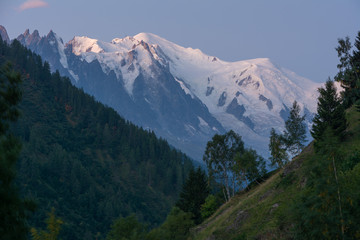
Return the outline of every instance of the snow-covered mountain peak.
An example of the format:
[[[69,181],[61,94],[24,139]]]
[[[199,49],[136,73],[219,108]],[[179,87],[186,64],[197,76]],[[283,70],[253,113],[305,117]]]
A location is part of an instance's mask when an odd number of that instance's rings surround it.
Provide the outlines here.
[[[83,36],[81,37],[75,36],[69,43],[67,43],[72,45],[72,51],[74,54],[79,56],[80,55],[83,53],[87,52],[100,53],[104,51],[99,45],[98,42],[98,40],[89,38],[90,37]]]
[[[195,155],[200,159],[205,144],[215,132],[224,132],[231,129],[243,136],[245,142],[267,156],[268,135],[272,127],[281,132],[292,104],[295,99],[309,118],[310,123],[312,113],[316,112],[317,89],[322,85],[313,82],[277,65],[268,58],[261,58],[231,62],[221,60],[217,57],[208,55],[197,49],[183,47],[151,33],[140,33],[134,36],[128,36],[107,42],[87,37],[75,37],[64,46],[62,40],[52,31],[45,37],[39,38],[37,33],[26,32],[17,38],[25,45],[35,50],[50,62],[53,70],[59,69],[69,76],[79,85],[130,119],[146,128],[152,129],[186,151],[194,147],[194,138],[201,143]],[[128,108],[124,102],[130,104]]]

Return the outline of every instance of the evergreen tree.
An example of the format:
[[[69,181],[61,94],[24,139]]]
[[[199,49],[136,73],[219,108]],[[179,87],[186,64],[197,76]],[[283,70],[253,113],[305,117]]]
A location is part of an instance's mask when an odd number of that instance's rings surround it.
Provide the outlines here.
[[[353,104],[360,99],[360,38],[360,32],[358,32],[357,40],[356,38],[355,43],[355,50],[351,53],[352,46],[349,37],[347,37],[344,39],[339,39],[338,41],[339,45],[336,49],[340,62],[337,66],[339,70],[334,79],[342,84],[341,85],[344,89],[343,95],[345,107],[349,107]]]
[[[294,101],[292,106],[290,110],[290,115],[288,119],[285,123],[285,130],[283,135],[287,150],[292,154],[299,154],[303,148],[306,141],[306,126],[304,122],[305,118],[305,114],[304,116],[300,116],[300,107],[296,101]]]
[[[10,122],[14,121],[18,118],[19,114],[17,106],[21,98],[21,93],[20,88],[21,78],[20,74],[14,71],[10,63],[8,63],[0,68],[0,233],[1,239],[26,239],[28,230],[28,227],[26,221],[29,216],[30,210],[33,210],[33,205],[31,202],[21,199],[14,182],[16,176],[15,169],[21,146],[19,141],[13,136],[9,129]]]
[[[301,192],[300,197],[295,204],[295,212],[297,217],[295,222],[297,239],[348,239],[344,237],[345,231],[345,226],[346,222],[344,216],[343,193],[339,179],[339,166],[343,159],[343,153],[338,148],[340,142],[333,130],[328,128],[323,132],[324,140],[319,143],[317,153],[313,158],[312,164],[307,166],[308,177],[305,190]]]
[[[346,128],[347,124],[345,116],[345,111],[340,99],[337,94],[337,91],[333,81],[329,79],[325,84],[325,88],[319,88],[318,91],[320,95],[318,99],[317,113],[314,118],[311,133],[314,139],[318,141],[322,140],[322,136],[327,127],[330,127],[334,132],[336,136],[342,137]]]
[[[193,219],[196,224],[198,224],[202,221],[201,212],[201,205],[204,204],[205,200],[209,194],[209,188],[207,182],[207,177],[204,171],[199,167],[195,170],[190,170],[189,175],[184,184],[181,191],[179,200],[175,205],[185,212],[189,212],[193,214]]]

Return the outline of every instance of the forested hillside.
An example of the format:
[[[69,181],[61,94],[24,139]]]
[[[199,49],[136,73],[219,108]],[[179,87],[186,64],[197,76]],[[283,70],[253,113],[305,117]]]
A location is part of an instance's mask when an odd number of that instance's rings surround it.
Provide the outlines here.
[[[47,63],[43,63],[41,58],[25,48],[15,40],[10,46],[0,40],[0,65],[10,60],[23,77],[22,90],[22,100],[20,104],[21,115],[19,119],[12,127],[13,131],[20,139],[22,143],[21,157],[18,162],[17,181],[23,196],[33,199],[38,206],[30,225],[34,227],[42,227],[46,214],[54,206],[55,214],[63,220],[61,239],[92,239],[105,236],[115,218],[135,213],[140,221],[147,223],[151,226],[155,226],[164,220],[170,208],[177,198],[182,185],[192,164],[190,159],[180,152],[170,147],[166,141],[156,137],[154,133],[142,129],[124,120],[114,110],[95,101],[93,97],[74,87],[67,78],[61,77],[58,72],[52,74]]]

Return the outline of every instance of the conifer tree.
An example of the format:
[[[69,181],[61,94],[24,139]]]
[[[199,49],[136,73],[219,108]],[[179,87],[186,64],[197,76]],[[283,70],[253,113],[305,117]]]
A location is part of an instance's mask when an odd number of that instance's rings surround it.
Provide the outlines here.
[[[349,107],[353,104],[360,99],[360,38],[360,32],[358,32],[357,40],[356,38],[355,43],[355,50],[351,53],[352,46],[349,37],[347,37],[344,39],[339,39],[338,41],[339,45],[336,49],[340,62],[337,66],[339,70],[334,79],[342,84],[341,85],[344,89],[343,95],[345,107]]]
[[[28,228],[26,221],[29,216],[29,210],[33,210],[33,205],[31,202],[21,199],[14,183],[16,175],[15,167],[21,147],[20,142],[11,134],[9,127],[10,123],[18,119],[19,113],[17,106],[21,98],[21,93],[20,88],[21,78],[20,74],[14,71],[10,63],[8,63],[0,69],[0,233],[1,239],[26,239]]]
[[[301,116],[300,115],[300,107],[296,101],[294,101],[291,109],[290,110],[290,115],[288,119],[285,123],[285,130],[283,135],[287,150],[292,154],[298,154],[303,148],[306,141],[306,126],[304,122],[305,118],[305,115]]]
[[[209,190],[207,182],[207,177],[204,171],[199,167],[195,170],[193,169],[190,170],[189,175],[184,184],[181,191],[179,200],[175,205],[185,212],[189,212],[193,214],[193,219],[196,224],[199,224],[202,220],[200,209],[202,204],[204,204],[205,200],[209,194]]]
[[[341,138],[344,134],[347,124],[345,116],[345,111],[340,99],[337,94],[337,91],[333,81],[329,79],[325,84],[325,88],[319,88],[318,91],[320,95],[318,99],[317,113],[314,118],[311,133],[314,139],[318,141],[322,140],[322,136],[327,127],[329,127],[334,131],[335,135]]]

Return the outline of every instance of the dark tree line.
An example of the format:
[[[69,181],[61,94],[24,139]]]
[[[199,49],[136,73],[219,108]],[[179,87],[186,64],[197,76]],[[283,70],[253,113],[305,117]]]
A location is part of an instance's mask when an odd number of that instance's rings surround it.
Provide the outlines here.
[[[11,63],[7,63],[0,68],[0,235],[2,239],[27,239],[28,227],[27,221],[29,218],[31,213],[34,209],[34,205],[31,201],[22,199],[19,194],[18,188],[15,184],[16,176],[16,166],[21,148],[21,143],[12,133],[10,129],[10,124],[18,119],[19,115],[18,103],[21,101],[21,92],[20,87],[21,81],[21,77],[19,73],[13,70]]]

